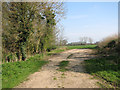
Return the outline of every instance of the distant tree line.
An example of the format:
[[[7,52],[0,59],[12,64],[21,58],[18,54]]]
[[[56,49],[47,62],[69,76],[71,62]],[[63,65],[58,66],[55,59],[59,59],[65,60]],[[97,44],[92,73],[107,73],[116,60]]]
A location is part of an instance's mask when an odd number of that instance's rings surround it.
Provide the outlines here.
[[[80,37],[78,42],[73,42],[66,44],[69,45],[88,45],[95,44],[97,43],[93,43],[93,39],[89,37]]]
[[[64,15],[64,9],[63,7],[64,3],[60,2],[3,2],[2,5],[2,46],[2,61],[4,62],[8,61],[6,62],[22,61],[20,60],[25,61],[27,57],[32,55],[37,54],[43,53],[47,51],[49,51],[53,48],[55,48],[55,45],[57,41],[57,39],[56,39],[58,31],[57,32],[56,26],[57,24]]]

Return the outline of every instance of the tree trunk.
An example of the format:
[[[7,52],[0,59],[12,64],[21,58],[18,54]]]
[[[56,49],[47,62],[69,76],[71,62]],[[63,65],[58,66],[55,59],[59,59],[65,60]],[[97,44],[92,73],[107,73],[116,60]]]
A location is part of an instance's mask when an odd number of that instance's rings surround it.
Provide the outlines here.
[[[21,50],[22,57],[22,61],[25,61],[26,57],[26,52],[24,43],[21,43],[20,49],[21,47],[20,51]]]

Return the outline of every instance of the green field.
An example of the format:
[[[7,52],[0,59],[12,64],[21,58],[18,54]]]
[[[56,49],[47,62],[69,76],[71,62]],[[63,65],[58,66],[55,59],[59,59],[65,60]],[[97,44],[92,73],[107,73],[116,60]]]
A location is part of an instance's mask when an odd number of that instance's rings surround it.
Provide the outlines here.
[[[120,57],[116,56],[109,56],[107,57],[103,57],[94,59],[86,60],[85,61],[85,67],[87,72],[104,80],[110,84],[112,85],[120,88],[120,63],[117,62],[120,61]]]
[[[97,45],[80,45],[78,46],[67,46],[68,49],[95,49]]]

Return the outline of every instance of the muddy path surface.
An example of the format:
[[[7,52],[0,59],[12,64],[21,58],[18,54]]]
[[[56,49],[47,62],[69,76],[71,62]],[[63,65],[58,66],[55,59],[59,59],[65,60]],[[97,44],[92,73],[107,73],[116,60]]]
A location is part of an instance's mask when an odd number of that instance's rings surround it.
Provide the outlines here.
[[[99,82],[98,80],[94,79],[92,79],[93,77],[87,73],[86,72],[84,68],[84,60],[88,59],[93,58],[96,56],[92,54],[92,50],[90,49],[73,49],[71,50],[66,51],[54,56],[49,59],[50,62],[44,66],[43,65],[42,69],[29,76],[27,81],[25,81],[18,86],[16,87],[19,88],[98,88],[97,82]],[[64,72],[61,72],[56,69],[59,69],[59,66],[58,66],[61,61],[65,61],[63,60],[70,61],[68,66],[67,67],[68,71]]]

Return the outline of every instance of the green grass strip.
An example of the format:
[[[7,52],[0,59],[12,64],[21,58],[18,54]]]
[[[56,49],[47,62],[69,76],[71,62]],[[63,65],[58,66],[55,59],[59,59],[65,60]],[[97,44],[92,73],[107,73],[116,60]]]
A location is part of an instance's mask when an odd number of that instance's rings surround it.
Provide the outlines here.
[[[6,63],[2,65],[2,88],[12,88],[16,86],[21,82],[25,80],[29,75],[37,71],[44,65],[47,63],[48,63],[48,61],[42,60],[40,59],[43,58],[42,55],[36,55],[30,58],[25,61],[18,62],[14,62]]]
[[[108,57],[103,57],[95,59],[85,60],[85,67],[87,72],[100,78],[103,79],[111,84],[120,88],[120,64],[118,64],[116,59],[119,57],[115,56],[110,56]]]
[[[61,61],[59,64],[59,70],[58,68],[59,71],[64,72],[68,70],[67,68],[66,70],[67,65],[68,67],[69,61]]]

